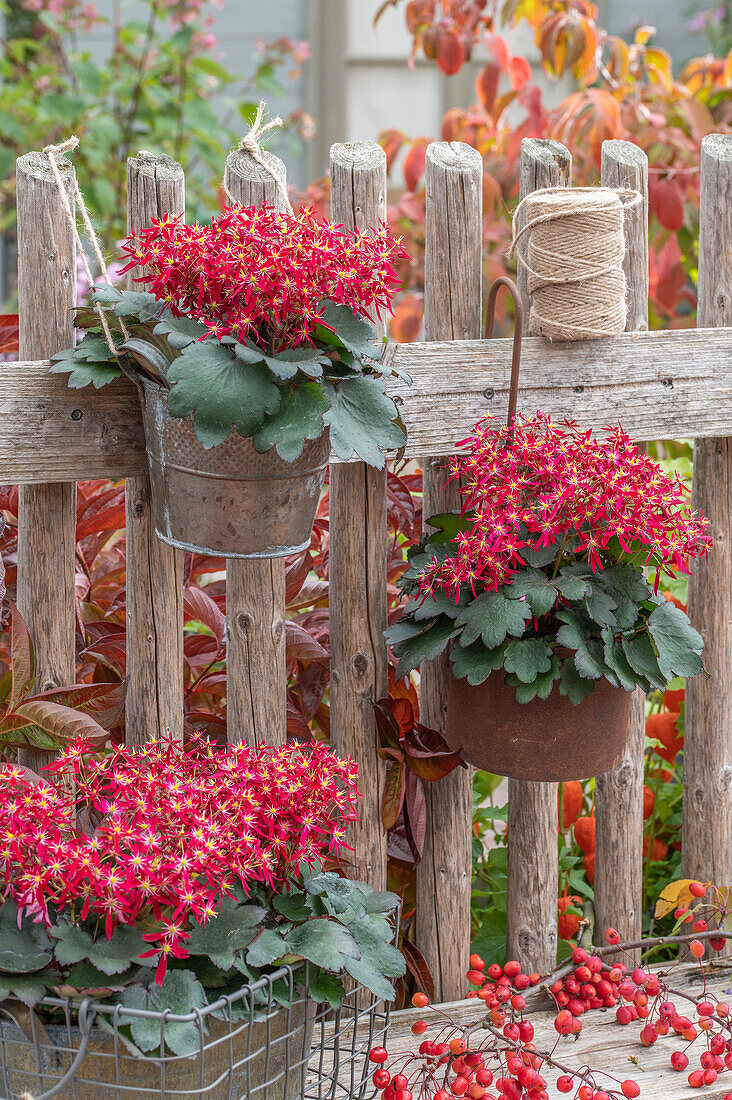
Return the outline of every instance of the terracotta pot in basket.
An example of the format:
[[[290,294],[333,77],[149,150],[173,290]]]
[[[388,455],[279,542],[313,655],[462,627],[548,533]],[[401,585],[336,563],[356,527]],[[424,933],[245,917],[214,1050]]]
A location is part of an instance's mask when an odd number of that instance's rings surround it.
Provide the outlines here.
[[[261,455],[250,440],[233,430],[224,443],[206,450],[194,434],[193,415],[177,419],[168,412],[166,391],[157,384],[144,380],[142,410],[151,483],[153,515],[157,535],[168,544],[184,550],[236,558],[273,558],[299,552],[308,546],[330,455],[329,433],[327,429],[316,440],[306,441],[301,457],[291,463],[281,459],[275,448]]]
[[[604,678],[596,681],[594,692],[575,706],[555,686],[546,700],[535,699],[525,704],[517,703],[515,688],[505,684],[503,672],[496,672],[481,684],[473,686],[465,679],[452,679],[449,686],[445,738],[452,749],[477,767],[512,778],[556,782],[589,778],[611,770],[622,758],[628,734],[632,693],[614,687]]]

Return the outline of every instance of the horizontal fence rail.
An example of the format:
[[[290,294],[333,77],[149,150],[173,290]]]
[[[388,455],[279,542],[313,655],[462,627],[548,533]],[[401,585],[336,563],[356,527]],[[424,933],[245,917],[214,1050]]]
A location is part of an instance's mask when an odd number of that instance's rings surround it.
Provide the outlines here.
[[[692,621],[705,637],[709,678],[690,683],[686,725],[683,844],[686,874],[732,882],[732,498],[732,138],[713,136],[703,141],[699,316],[704,328],[664,332],[630,331],[612,339],[565,344],[525,339],[519,409],[532,415],[537,409],[599,431],[618,420],[637,441],[697,437],[694,499],[711,517],[714,552],[698,565],[688,601]],[[102,389],[70,390],[65,376],[49,375],[47,357],[70,342],[68,273],[73,255],[38,154],[30,154],[19,168],[20,317],[22,362],[0,364],[0,481],[28,487],[19,519],[19,599],[30,626],[44,638],[39,664],[44,687],[73,673],[73,489],[77,479],[127,478],[144,508],[147,467],[137,393],[123,378]],[[441,461],[483,416],[506,416],[512,341],[448,338],[478,335],[480,303],[479,207],[462,187],[480,168],[474,149],[437,142],[428,151],[428,303],[425,343],[387,346],[386,360],[412,377],[388,382],[409,434],[405,457],[425,459],[425,509],[439,502]],[[382,780],[370,704],[385,689],[386,543],[384,476],[355,463],[334,473],[331,497],[331,618],[334,651],[333,742],[341,751],[355,754],[364,770],[367,805],[355,841],[357,870],[379,888],[385,883],[386,857],[378,812]],[[285,684],[283,645],[284,587],[281,563],[235,563],[229,570],[230,739],[281,740]],[[443,997],[463,990],[470,902],[469,783],[463,774],[430,794],[428,856],[417,886],[423,913],[416,930]],[[526,969],[545,969],[556,944],[556,788],[548,784],[511,783],[509,812],[509,944]],[[596,809],[598,835],[597,904],[602,921],[633,930],[640,919],[643,700],[637,700],[626,760],[598,786]],[[362,228],[384,208],[383,154],[373,144],[359,143],[334,147],[333,210],[339,221]],[[155,545],[142,535],[126,581],[138,591],[136,618],[128,622],[129,642],[145,651],[152,623],[161,623],[151,604],[167,592],[176,634],[172,647],[153,638],[155,653],[176,654],[182,628],[179,564],[162,570]],[[526,141],[522,153],[521,192],[571,180],[570,153],[555,142]],[[642,330],[647,322],[647,208],[628,230],[629,329]],[[633,144],[606,141],[603,153],[603,183],[645,189],[645,157]],[[148,732],[160,724],[161,663],[155,682],[130,686],[140,717],[127,739],[139,741],[146,712],[158,716]],[[227,170],[228,183],[251,201],[272,200],[258,171],[237,162]],[[440,669],[426,669],[423,716],[440,726]],[[462,301],[448,317],[440,300],[447,280]],[[143,217],[142,198],[130,214],[136,225]],[[33,306],[38,284],[46,287],[46,299]],[[177,198],[152,195],[159,209]]]
[[[541,409],[559,420],[568,415],[585,428],[598,428],[618,421],[638,441],[687,437],[717,437],[732,434],[732,329],[709,329],[628,333],[609,339],[552,345],[539,336],[524,339],[519,410],[531,412]],[[0,467],[6,480],[19,483],[139,475],[147,470],[139,400],[131,384],[122,378],[100,389],[69,390],[65,375],[48,375],[48,361],[0,364]],[[477,420],[489,414],[503,420],[507,412],[511,340],[495,339],[390,345],[387,360],[410,375],[411,384],[395,379],[388,383],[389,392],[397,398],[408,435],[406,458],[452,454],[456,442],[468,435]]]

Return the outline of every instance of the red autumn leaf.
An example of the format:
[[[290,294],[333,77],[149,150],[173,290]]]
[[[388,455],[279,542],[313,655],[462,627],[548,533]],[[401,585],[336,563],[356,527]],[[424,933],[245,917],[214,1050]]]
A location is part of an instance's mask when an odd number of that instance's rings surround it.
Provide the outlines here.
[[[127,688],[126,682],[116,683],[77,684],[47,691],[34,696],[34,701],[50,701],[89,715],[106,730],[112,729],[119,723],[123,713]]]
[[[329,681],[329,671],[326,664],[318,662],[310,662],[301,667],[297,676],[296,685],[299,698],[300,708],[308,721],[312,720],[319,708]]]
[[[528,84],[531,78],[531,67],[528,61],[524,58],[520,56],[513,56],[510,61],[509,66],[509,74],[513,88],[518,90]]]
[[[286,660],[329,661],[330,653],[305,629],[297,623],[288,620],[286,624]]]
[[[454,75],[459,70],[466,59],[466,51],[464,41],[453,31],[441,26],[437,49],[436,61],[439,68],[446,75]]]
[[[108,739],[108,732],[90,715],[63,705],[45,700],[30,699],[15,707],[10,718],[25,720],[26,724],[37,726],[47,734],[59,742],[69,741],[77,737],[82,737],[97,746],[103,745]],[[0,721],[0,728],[5,728],[6,718]]]
[[[395,160],[404,144],[408,141],[408,137],[403,131],[396,129],[389,129],[382,132],[379,136],[379,143],[385,151],[387,167],[387,173],[391,172]]]
[[[495,34],[488,34],[485,40],[489,50],[493,57],[500,71],[505,73],[509,71],[510,61],[511,55],[506,40],[502,36]]]
[[[8,704],[9,710],[14,710],[22,698],[29,690],[33,682],[34,675],[33,649],[27,626],[17,606],[13,603],[11,607],[11,631],[10,635],[11,669],[11,684]]]
[[[196,586],[190,586],[185,589],[183,599],[184,621],[198,621],[210,629],[221,649],[224,642],[226,623],[224,616],[215,602],[204,590]]]
[[[392,761],[389,765],[387,773],[381,807],[381,818],[383,829],[387,831],[394,827],[402,810],[406,786],[406,769],[403,764],[397,761]]]
[[[408,343],[417,340],[421,332],[424,304],[422,296],[415,294],[408,294],[401,298],[395,307],[393,315],[390,321],[390,334],[393,341],[400,343]]]
[[[310,741],[312,736],[310,728],[304,716],[288,694],[286,712],[286,730],[288,738],[294,737]]]
[[[431,1002],[434,998],[434,980],[424,957],[417,947],[405,938],[401,944],[401,949],[407,968],[414,979],[418,990],[426,994]]]
[[[77,508],[76,538],[78,542],[91,535],[95,536],[124,528],[125,522],[125,485],[113,485],[91,495],[81,502]]]
[[[653,207],[660,224],[666,228],[675,232],[681,229],[684,223],[684,193],[681,186],[675,178],[667,178],[657,182],[651,191]]]
[[[415,191],[420,180],[424,173],[427,146],[431,143],[429,138],[418,138],[412,144],[404,159],[403,170],[406,186],[409,191]]]
[[[117,628],[117,631],[95,641],[82,650],[80,657],[84,661],[96,660],[120,676],[120,680],[125,678],[126,672],[126,641],[125,634]]]
[[[476,93],[481,104],[487,112],[491,115],[498,91],[501,70],[497,62],[490,62],[481,70],[476,79]]]
[[[0,314],[0,354],[7,355],[13,354],[19,352],[19,321],[18,314]]]
[[[312,567],[312,557],[308,549],[293,559],[287,562],[285,573],[285,598],[287,606],[296,597],[305,582]]]
[[[432,22],[435,18],[436,6],[435,0],[409,0],[407,6],[405,15],[407,28],[411,34],[417,33],[421,27]]]
[[[410,769],[405,769],[404,819],[407,838],[416,864],[422,857],[426,832],[427,817],[426,800],[422,780]]]

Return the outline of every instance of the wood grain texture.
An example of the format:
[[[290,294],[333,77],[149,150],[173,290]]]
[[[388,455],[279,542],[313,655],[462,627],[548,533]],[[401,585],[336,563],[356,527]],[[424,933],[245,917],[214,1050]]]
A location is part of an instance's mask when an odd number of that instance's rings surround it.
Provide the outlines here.
[[[183,738],[183,552],[165,544],[155,535],[149,475],[146,471],[138,476],[127,478],[125,488],[126,542],[126,622],[128,686],[125,715],[127,744],[136,744],[171,733],[177,738]],[[182,215],[185,210],[185,182],[182,167],[171,158],[142,152],[127,161],[127,232],[143,229],[165,214]],[[128,284],[132,287],[143,272],[139,267],[129,272]]]
[[[687,1081],[687,1074],[674,1071],[668,1060],[673,1049],[682,1049],[677,1042],[662,1037],[654,1046],[644,1047],[638,1040],[638,1026],[621,1027],[617,1023],[613,1009],[591,1012],[582,1018],[583,1031],[577,1038],[560,1039],[556,1047],[556,1058],[575,1070],[588,1065],[615,1077],[616,1082],[631,1078],[641,1085],[641,1100],[686,1100],[694,1094]],[[535,1028],[534,1042],[538,1051],[553,1051],[557,1037],[552,1023],[557,1012],[549,1008],[543,995],[529,991],[526,1016]],[[400,1055],[414,1050],[415,1045],[411,1027],[416,1020],[425,1018],[424,1010],[408,1009],[392,1013],[387,1044],[391,1064],[397,1063]],[[478,1023],[486,1013],[481,1004],[475,999],[440,1005],[440,1010],[450,1019],[462,1025]],[[717,962],[706,967],[706,988],[712,999],[728,1000],[729,966]],[[702,979],[698,965],[681,965],[674,971],[672,985],[676,989],[699,997]],[[730,1090],[728,1074],[720,1074],[718,1081],[700,1094],[707,1100],[724,1100]],[[561,1071],[547,1065],[540,1070],[549,1083],[549,1095],[559,1097],[554,1085]],[[424,1037],[432,1039],[440,1024],[432,1024],[427,1013],[428,1030]],[[610,1089],[612,1083],[598,1073],[598,1088]],[[480,1042],[480,1032],[473,1039]],[[615,1083],[616,1095],[621,1096]],[[697,1050],[697,1043],[689,1054]]]
[[[285,573],[282,559],[259,560],[227,559],[226,616],[227,632],[227,738],[230,744],[243,742],[251,746],[263,744],[280,745],[286,740],[285,651]]]
[[[339,755],[352,755],[359,765],[360,821],[351,831],[353,875],[382,891],[386,884],[386,839],[379,814],[386,768],[375,752],[377,743],[373,703],[387,694],[387,654],[383,633],[387,624],[387,510],[386,473],[357,462],[330,467],[330,526],[329,549],[331,671],[330,690],[331,718],[331,745]],[[363,230],[386,219],[386,157],[383,149],[371,142],[333,144],[330,157],[331,219],[347,228]],[[384,325],[377,324],[380,336]]]
[[[595,919],[599,940],[607,927],[616,927],[623,941],[633,941],[641,936],[643,853],[643,802],[645,735],[645,695],[637,688],[632,701],[628,740],[622,761],[613,771],[597,778],[595,792],[596,833],[595,892]],[[602,150],[602,182],[605,187],[637,189],[643,197],[643,203],[626,211],[625,227],[626,253],[624,264],[628,294],[628,310],[626,331],[648,330],[648,163],[646,154],[633,143],[622,141],[605,141]]]
[[[571,416],[585,429],[619,422],[635,440],[720,437],[732,433],[732,328],[625,333],[609,340],[552,344],[539,337],[524,338],[519,409],[527,413],[542,409],[558,420]],[[122,378],[100,389],[69,390],[65,376],[48,375],[48,362],[0,363],[0,466],[7,481],[21,484],[98,477],[117,478],[142,474],[147,468],[138,399],[132,385]],[[400,409],[408,434],[405,457],[449,456],[478,420],[486,415],[505,420],[507,409],[511,340],[498,339],[390,345],[386,359],[410,374],[412,385],[394,378],[387,382],[388,391],[401,402]]]
[[[508,872],[507,957],[518,959],[526,971],[548,972],[553,968],[557,949],[557,901],[558,879],[557,822],[557,784],[508,779]],[[520,199],[540,188],[569,185],[571,181],[571,155],[565,147],[556,142],[524,138],[521,149]],[[534,374],[523,358],[518,410],[526,409],[531,413],[547,407],[535,402],[529,388]],[[530,309],[527,278],[523,266],[519,265],[519,285],[524,306],[524,334],[528,331]],[[504,369],[507,373],[511,361],[507,357]]]
[[[708,560],[695,563],[689,589],[689,612],[692,623],[705,637],[704,662],[710,676],[697,676],[687,682],[685,717],[682,866],[685,875],[727,886],[732,880],[732,604],[732,433],[728,430],[726,438],[695,439],[692,505],[709,516],[713,545]],[[732,136],[711,135],[703,139],[701,159],[701,197],[698,292],[698,324],[706,326],[732,326]]]
[[[425,329],[427,341],[477,339],[481,330],[482,239],[482,160],[478,152],[464,143],[437,143],[430,145],[426,155],[425,302]],[[452,1000],[462,991],[469,957],[470,899],[472,864],[472,769],[457,769],[438,782],[425,784],[427,805],[426,836],[422,860],[417,869],[416,944],[425,957],[435,981],[435,1001]],[[444,732],[450,669],[447,654],[422,666],[420,694],[421,721],[430,727]],[[423,467],[425,517],[460,506],[454,488],[443,489],[446,477],[444,464],[429,449]],[[439,423],[443,410],[433,404],[432,419]]]
[[[285,559],[227,559],[227,738],[230,743],[263,744],[282,744],[286,738],[285,586]],[[247,152],[235,151],[228,155],[225,171],[226,186],[233,199],[242,205],[270,205],[283,210],[282,197],[274,179]],[[263,150],[262,156],[266,164],[285,184],[286,170],[282,160]]]
[[[39,691],[75,682],[75,574],[76,486],[73,481],[21,486],[19,495],[17,601],[34,643],[36,680]],[[73,308],[76,304],[76,257],[74,236],[56,183],[44,153],[30,153],[17,160],[17,199],[19,348],[21,359],[45,358],[74,344]],[[68,199],[74,209],[74,168],[64,159],[59,159],[59,167]],[[36,768],[49,760],[52,754],[20,753],[21,762]],[[35,463],[43,463],[42,440],[35,438]],[[13,481],[0,458],[0,481]],[[25,413],[21,408],[18,418],[23,421]]]

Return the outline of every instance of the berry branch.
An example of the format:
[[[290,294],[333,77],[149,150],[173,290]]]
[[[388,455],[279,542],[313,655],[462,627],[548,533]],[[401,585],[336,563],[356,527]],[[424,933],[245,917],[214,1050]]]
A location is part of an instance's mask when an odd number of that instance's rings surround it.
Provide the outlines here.
[[[687,1078],[692,1089],[713,1085],[721,1074],[732,1071],[732,1018],[729,1005],[708,992],[703,965],[706,944],[719,953],[732,936],[726,929],[727,892],[711,887],[693,881],[676,885],[690,898],[689,906],[678,905],[674,913],[679,926],[692,921],[692,932],[651,937],[621,944],[616,929],[605,931],[606,945],[589,951],[578,945],[570,962],[546,977],[524,973],[518,961],[488,965],[477,955],[471,955],[467,979],[474,988],[466,996],[483,1000],[487,1011],[482,1020],[461,1025],[438,1007],[432,1008],[424,992],[413,995],[413,1006],[430,1011],[436,1028],[433,1038],[427,1038],[428,1020],[417,1020],[412,1027],[413,1035],[423,1037],[417,1050],[400,1056],[399,1065],[385,1068],[390,1055],[384,1047],[372,1049],[369,1056],[376,1067],[372,1080],[386,1100],[549,1100],[550,1086],[541,1071],[550,1068],[562,1071],[554,1084],[558,1094],[572,1094],[574,1100],[633,1100],[641,1095],[641,1087],[634,1079],[618,1080],[603,1070],[587,1066],[576,1069],[557,1059],[556,1050],[564,1037],[580,1035],[583,1015],[593,1010],[613,1008],[620,1025],[643,1021],[638,1040],[647,1048],[666,1036],[679,1036],[687,1045],[670,1053],[670,1066],[679,1073],[690,1068],[689,1051],[697,1040],[705,1041],[696,1068],[691,1068]],[[699,964],[704,985],[697,996],[670,986],[668,980],[677,963],[663,970],[633,965],[633,949],[685,944]],[[552,1050],[540,1050],[534,1045],[534,1026],[527,1017],[526,991],[539,987],[550,996],[557,1010],[553,1025],[558,1037]],[[683,1015],[671,998],[680,999],[693,1006],[693,1015]],[[631,967],[622,961],[602,962],[609,955],[627,954]],[[732,1090],[723,1099],[732,1100]]]

